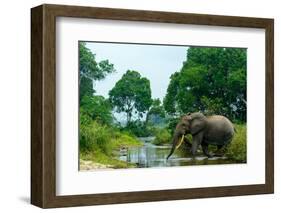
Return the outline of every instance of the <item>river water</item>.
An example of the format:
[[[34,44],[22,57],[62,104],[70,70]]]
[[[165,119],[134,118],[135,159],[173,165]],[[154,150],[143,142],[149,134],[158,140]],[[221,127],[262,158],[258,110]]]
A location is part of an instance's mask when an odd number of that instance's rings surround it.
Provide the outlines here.
[[[119,160],[125,161],[129,163],[133,163],[137,165],[137,167],[141,168],[154,167],[164,167],[177,166],[200,165],[224,164],[236,163],[229,160],[225,157],[218,157],[208,158],[202,154],[198,153],[196,157],[193,159],[189,152],[180,150],[176,150],[172,156],[167,161],[166,159],[171,149],[170,145],[157,146],[151,143],[154,138],[152,137],[147,137],[145,138],[139,138],[139,140],[143,142],[143,146],[139,147],[132,147],[127,149],[129,150],[124,150],[120,151]]]

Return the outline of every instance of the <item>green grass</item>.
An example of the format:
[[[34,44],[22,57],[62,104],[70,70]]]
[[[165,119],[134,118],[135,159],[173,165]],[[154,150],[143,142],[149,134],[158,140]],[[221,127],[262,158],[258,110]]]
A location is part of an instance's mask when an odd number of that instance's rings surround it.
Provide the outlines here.
[[[103,125],[95,121],[84,123],[80,125],[80,159],[85,160],[89,160],[98,163],[106,165],[110,165],[116,168],[123,168],[134,167],[134,164],[129,164],[123,161],[117,160],[119,149],[122,148],[126,148],[134,146],[142,146],[142,143],[135,138],[135,137],[128,134],[124,132],[120,132],[119,130],[112,127],[106,126],[108,125]]]
[[[236,124],[235,126],[236,132],[233,139],[231,143],[227,149],[226,155],[229,159],[234,160],[238,162],[246,162],[247,158],[247,131],[246,124]]]
[[[99,150],[103,153],[107,155],[110,155],[112,150],[111,137],[113,133],[111,129],[104,125],[102,125],[95,121],[93,121],[86,125],[80,125],[80,152]]]
[[[114,149],[126,148],[134,146],[142,146],[143,144],[133,136],[125,132],[116,132],[114,137],[111,140],[113,148]]]

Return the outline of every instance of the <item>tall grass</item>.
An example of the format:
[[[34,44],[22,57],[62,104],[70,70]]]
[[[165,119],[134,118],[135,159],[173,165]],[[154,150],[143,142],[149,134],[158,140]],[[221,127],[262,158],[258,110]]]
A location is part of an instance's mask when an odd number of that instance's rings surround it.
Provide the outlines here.
[[[246,124],[236,124],[235,127],[236,132],[232,141],[227,150],[226,155],[228,158],[234,160],[238,162],[246,162],[247,160],[247,131]]]
[[[98,163],[105,164],[109,164],[117,168],[122,168],[131,167],[134,165],[129,165],[128,163],[118,160],[116,155],[120,148],[126,148],[132,146],[139,146],[143,144],[132,136],[126,133],[121,132],[117,129],[104,125],[92,120],[93,121],[88,121],[80,124],[80,158],[84,160],[90,160]]]
[[[98,151],[98,150],[107,155],[110,155],[112,150],[111,138],[113,133],[110,128],[109,128],[104,125],[102,125],[95,121],[91,121],[88,125],[80,125],[80,151]]]

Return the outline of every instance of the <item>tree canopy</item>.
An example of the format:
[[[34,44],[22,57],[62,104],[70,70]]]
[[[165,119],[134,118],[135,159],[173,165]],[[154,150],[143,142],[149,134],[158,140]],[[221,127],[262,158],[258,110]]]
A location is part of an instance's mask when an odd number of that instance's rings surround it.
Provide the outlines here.
[[[112,108],[110,103],[108,99],[106,99],[102,96],[83,96],[83,97],[80,104],[82,106],[80,109],[80,113],[86,114],[88,116],[92,119],[95,120],[99,121],[100,123],[110,125],[113,119],[112,113],[111,112]]]
[[[128,70],[122,77],[115,85],[113,89],[109,91],[109,99],[111,103],[115,108],[117,112],[125,112],[127,116],[127,124],[130,123],[133,115],[134,114],[138,115],[138,117],[143,117],[144,113],[148,110],[152,103],[151,94],[150,81],[146,78],[141,76],[139,72],[131,70]]]
[[[164,119],[166,115],[165,110],[162,104],[161,105],[161,100],[157,98],[158,99],[153,99],[150,109],[148,111],[146,118],[146,122],[150,122],[156,124],[154,123],[159,123]]]
[[[218,114],[225,115],[233,119],[242,121],[246,121],[246,49],[238,48],[212,48],[190,47],[187,51],[187,58],[181,70],[171,75],[169,85],[167,89],[167,93],[164,99],[164,106],[166,111],[170,114],[183,113],[197,111],[201,111],[207,114]]]
[[[86,43],[84,42],[79,42],[79,79],[80,93],[79,95],[81,100],[84,95],[92,96],[94,92],[95,92],[93,88],[93,81],[96,80],[100,80],[105,78],[107,74],[114,72],[115,72],[114,66],[107,60],[103,60],[99,62],[96,61],[94,52],[93,54],[90,49],[86,47]]]

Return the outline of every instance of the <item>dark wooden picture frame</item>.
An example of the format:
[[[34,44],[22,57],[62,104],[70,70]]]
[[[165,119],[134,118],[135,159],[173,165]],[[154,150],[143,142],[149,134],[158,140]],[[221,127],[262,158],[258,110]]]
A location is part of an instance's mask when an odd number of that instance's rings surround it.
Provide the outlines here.
[[[239,17],[164,12],[133,10],[57,5],[42,5],[31,9],[31,203],[37,206],[45,208],[89,205],[125,203],[155,201],[226,196],[248,195],[274,193],[274,19]],[[265,184],[251,185],[211,187],[204,188],[178,189],[151,191],[138,191],[130,192],[78,195],[60,196],[56,196],[56,78],[56,17],[65,17],[84,18],[137,21],[203,25],[216,26],[244,27],[265,29],[266,44],[265,57],[266,65],[265,69],[266,89],[266,117],[265,121],[266,131],[265,142],[266,146],[265,153]]]

